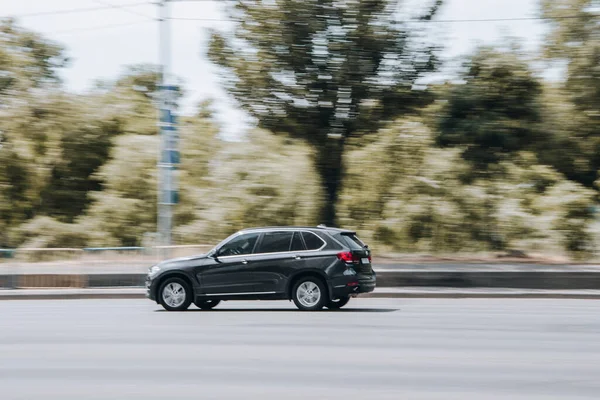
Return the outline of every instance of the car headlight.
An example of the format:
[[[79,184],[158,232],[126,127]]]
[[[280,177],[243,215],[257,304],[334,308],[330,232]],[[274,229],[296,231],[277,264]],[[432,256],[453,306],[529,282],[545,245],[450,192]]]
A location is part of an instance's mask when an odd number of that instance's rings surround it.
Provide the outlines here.
[[[160,271],[160,267],[156,265],[154,266],[153,266],[149,269],[149,273],[151,274],[155,274],[159,272]]]

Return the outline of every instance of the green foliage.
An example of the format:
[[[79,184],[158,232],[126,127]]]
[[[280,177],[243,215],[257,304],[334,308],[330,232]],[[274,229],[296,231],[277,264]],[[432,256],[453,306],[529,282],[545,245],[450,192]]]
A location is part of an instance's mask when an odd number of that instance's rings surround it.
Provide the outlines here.
[[[139,245],[145,232],[155,232],[156,218],[156,169],[158,141],[158,136],[136,135],[130,134],[117,137],[111,156],[111,161],[102,166],[94,177],[103,183],[103,191],[89,194],[94,201],[89,211],[80,223],[92,232],[91,246],[108,245],[123,245],[128,246]]]
[[[473,252],[516,248],[556,255],[558,249],[563,248],[575,256],[590,256],[594,233],[590,230],[592,221],[588,209],[593,203],[593,192],[567,180],[553,168],[540,164],[535,154],[530,152],[518,152],[498,166],[505,173],[493,180],[480,179],[466,184],[460,177],[472,167],[462,159],[460,149],[437,149],[432,146],[436,135],[418,119],[398,121],[386,129],[379,132],[377,139],[364,146],[348,153],[348,158],[353,160],[348,172],[348,185],[344,188],[339,205],[341,225],[358,230],[379,251],[426,252],[434,253]],[[350,182],[361,182],[360,190]]]
[[[545,42],[545,56],[550,61],[566,61],[567,67],[565,80],[559,90],[554,90],[555,94],[548,102],[552,110],[547,121],[547,128],[553,135],[553,141],[544,148],[547,154],[545,158],[570,178],[591,188],[598,177],[600,166],[600,12],[597,0],[543,0],[542,5],[542,15],[551,20],[550,29]],[[560,155],[551,150],[557,148],[564,150]]]
[[[0,168],[0,180],[14,180],[18,170],[23,177],[14,187],[10,203],[17,218],[31,218],[37,215],[46,215],[55,217],[62,221],[71,222],[88,207],[88,192],[100,189],[98,182],[92,178],[93,173],[107,160],[112,137],[121,133],[119,123],[109,117],[99,115],[92,105],[93,98],[78,96],[71,96],[52,90],[35,93],[28,92],[20,96],[27,102],[10,104],[4,111],[11,114],[12,118],[0,121],[0,128],[4,133],[3,156],[10,157],[11,170],[4,170],[4,173],[10,173],[13,177],[5,176]],[[20,198],[15,198],[14,189],[18,191]],[[15,218],[7,216],[3,218]]]
[[[39,211],[45,214],[53,216],[68,222],[73,222],[74,218],[83,213],[88,204],[88,196],[89,192],[101,190],[100,182],[92,176],[107,160],[111,144],[111,138],[120,133],[118,124],[113,121],[104,122],[96,121],[90,121],[86,126],[76,127],[71,129],[65,133],[61,140],[62,156],[58,162],[53,165],[49,182],[40,195],[42,203]]]
[[[61,47],[35,33],[26,30],[16,25],[13,20],[5,19],[0,21],[0,235],[0,246],[15,246],[15,236],[11,230],[37,214],[42,206],[40,195],[49,184],[51,167],[60,159],[60,144],[62,132],[74,122],[73,114],[80,114],[71,98],[60,92],[58,70],[67,62]]]
[[[15,233],[18,237],[18,241],[22,243],[22,247],[31,248],[54,248],[63,247],[80,248],[86,246],[87,240],[88,232],[82,231],[77,225],[66,223],[62,223],[49,217],[41,216],[30,220],[18,228]]]
[[[546,56],[553,59],[565,59],[569,61],[568,65],[566,85],[570,98],[579,109],[594,121],[600,122],[600,74],[600,42],[598,37],[600,30],[600,10],[597,0],[543,0],[542,5],[542,15],[552,20],[551,30],[546,38]]]
[[[547,140],[536,143],[535,148],[543,163],[553,166],[569,179],[580,183],[587,187],[592,188],[597,176],[597,171],[600,165],[596,160],[600,150],[600,141],[596,140],[594,136],[585,135],[580,129],[584,121],[572,102],[568,98],[563,87],[546,85],[543,100],[545,108],[542,127],[547,134]]]
[[[467,62],[468,70],[463,77],[465,84],[453,86],[449,91],[446,104],[441,110],[438,123],[439,134],[436,142],[442,146],[462,146],[462,157],[473,164],[476,170],[484,171],[492,164],[496,164],[504,158],[540,140],[538,129],[541,111],[539,100],[541,93],[541,85],[533,76],[526,63],[513,53],[501,52],[492,49],[482,48]]]
[[[275,136],[260,130],[252,131],[244,142],[222,142],[218,137],[218,129],[211,120],[211,115],[204,104],[196,116],[183,118],[180,130],[181,135],[182,163],[177,173],[180,189],[180,203],[174,209],[174,238],[177,242],[194,243],[212,243],[241,228],[254,225],[316,224],[315,211],[318,207],[319,193],[316,176],[310,167],[310,150],[296,140]],[[159,137],[143,135],[121,135],[115,139],[110,161],[102,166],[94,177],[102,182],[103,190],[91,195],[94,201],[86,215],[77,223],[90,234],[89,245],[141,245],[146,234],[156,231],[156,152]]]
[[[14,243],[9,238],[9,229],[20,224],[27,218],[28,204],[26,195],[28,178],[27,173],[22,161],[10,146],[4,146],[0,152],[0,247],[8,247]]]
[[[21,93],[32,88],[41,88],[59,82],[57,71],[66,64],[67,60],[61,47],[37,34],[19,27],[13,19],[0,19],[0,96]],[[0,99],[0,105],[7,99]]]
[[[242,19],[236,25],[233,37],[226,37],[214,32],[210,44],[209,57],[222,68],[225,86],[244,110],[257,119],[260,127],[307,141],[315,150],[315,165],[327,196],[321,215],[322,223],[334,223],[336,202],[344,169],[343,156],[345,139],[373,132],[397,116],[411,111],[429,100],[426,91],[413,91],[413,84],[422,74],[435,68],[435,47],[419,41],[415,29],[397,21],[391,16],[398,2],[389,0],[372,0],[368,2],[347,2],[342,6],[334,0],[262,2],[245,0],[236,2],[232,15]],[[423,18],[431,18],[442,2],[438,0]]]
[[[95,93],[97,105],[107,117],[117,120],[124,133],[151,135],[157,134],[156,119],[156,102],[158,95],[156,84],[159,75],[157,66],[141,64],[128,67],[115,81],[99,81]],[[179,93],[180,98],[184,93]]]
[[[294,139],[274,136],[262,130],[253,130],[244,142],[235,142],[221,143],[221,150],[212,154],[210,162],[206,163],[208,173],[204,181],[206,186],[190,191],[184,198],[189,202],[194,204],[194,218],[178,227],[176,231],[181,240],[194,242],[203,241],[213,242],[244,227],[268,225],[315,225],[320,196],[317,175],[310,166],[310,151],[306,146]]]
[[[595,40],[597,17],[583,1],[560,0],[569,7],[559,11],[545,3],[544,14],[556,19],[548,41],[546,57],[569,59],[568,76],[563,85],[540,84],[517,52],[481,49],[469,59],[463,84],[448,84],[425,91],[411,90],[418,75],[435,67],[434,49],[418,42],[419,33],[385,19],[389,1],[348,2],[348,8],[332,7],[333,1],[244,2],[238,2],[237,17],[243,17],[232,39],[213,34],[210,55],[230,78],[224,82],[243,108],[257,118],[260,125],[239,142],[222,141],[208,101],[200,104],[196,114],[180,118],[181,160],[177,173],[181,201],[174,209],[174,243],[181,244],[212,243],[243,227],[270,225],[316,225],[337,209],[338,225],[358,230],[378,254],[390,251],[444,253],[517,249],[547,254],[566,253],[575,258],[591,258],[600,237],[596,215],[592,213],[597,197],[600,146],[597,124]],[[156,231],[156,166],[159,141],[156,124],[156,66],[146,65],[131,66],[114,81],[100,82],[92,92],[82,96],[63,91],[57,73],[65,61],[62,48],[5,20],[0,26],[0,247],[64,247],[145,245],[147,236]],[[568,9],[579,18],[559,18]]]

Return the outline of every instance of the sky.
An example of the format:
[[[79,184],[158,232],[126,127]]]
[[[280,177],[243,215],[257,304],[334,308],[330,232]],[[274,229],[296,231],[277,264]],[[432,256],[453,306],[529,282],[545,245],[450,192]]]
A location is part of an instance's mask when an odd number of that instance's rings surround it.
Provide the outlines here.
[[[71,60],[71,66],[61,73],[68,89],[77,92],[86,92],[97,79],[114,79],[130,64],[158,62],[158,29],[156,0],[0,0],[0,16],[14,16],[22,26],[38,32],[64,45]],[[176,19],[169,22],[171,49],[171,70],[174,75],[183,78],[187,94],[183,101],[183,112],[190,113],[199,101],[209,98],[213,99],[218,110],[217,119],[222,126],[224,136],[232,138],[239,135],[244,124],[244,114],[237,110],[233,102],[219,86],[216,67],[211,64],[205,56],[209,28],[228,29],[223,8],[227,3],[222,0],[173,0],[168,6],[170,16]],[[442,56],[447,60],[456,60],[470,53],[477,45],[494,43],[509,35],[521,40],[526,49],[535,50],[542,42],[545,28],[542,21],[526,21],[478,22],[445,22],[435,24],[435,30],[445,48]],[[437,19],[445,21],[452,20],[470,20],[535,17],[539,7],[538,0],[447,0]],[[110,6],[114,8],[84,12],[57,13],[68,10]],[[123,9],[117,6],[137,4]],[[420,0],[412,0],[413,4],[418,4]]]

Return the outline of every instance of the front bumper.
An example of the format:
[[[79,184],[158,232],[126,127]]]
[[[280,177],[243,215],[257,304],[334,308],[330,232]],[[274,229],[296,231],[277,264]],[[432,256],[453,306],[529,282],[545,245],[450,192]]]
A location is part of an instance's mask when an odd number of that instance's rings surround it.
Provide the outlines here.
[[[156,289],[157,279],[153,279],[149,276],[147,276],[145,282],[145,288],[146,290],[145,297],[153,301],[156,301],[156,297],[155,295],[157,291]]]

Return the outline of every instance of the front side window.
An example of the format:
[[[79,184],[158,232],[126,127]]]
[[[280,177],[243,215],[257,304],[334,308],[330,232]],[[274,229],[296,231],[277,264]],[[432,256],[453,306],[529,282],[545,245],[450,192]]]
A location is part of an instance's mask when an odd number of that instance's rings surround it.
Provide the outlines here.
[[[264,234],[258,249],[256,253],[271,253],[286,252],[290,251],[293,236],[293,232],[268,232]]]
[[[225,256],[246,255],[252,253],[259,236],[259,233],[249,233],[247,234],[242,234],[235,237],[221,247],[218,252],[218,256]]]

